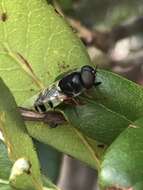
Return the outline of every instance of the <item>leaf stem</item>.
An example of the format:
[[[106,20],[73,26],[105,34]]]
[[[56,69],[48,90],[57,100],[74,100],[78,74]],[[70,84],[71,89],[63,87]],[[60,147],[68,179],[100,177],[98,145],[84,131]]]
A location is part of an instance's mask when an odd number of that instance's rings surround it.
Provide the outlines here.
[[[29,109],[21,107],[18,108],[24,120],[31,121],[36,121],[43,122],[47,124],[56,124],[58,125],[63,124],[67,122],[63,114],[59,111],[48,111],[45,113],[39,113]]]

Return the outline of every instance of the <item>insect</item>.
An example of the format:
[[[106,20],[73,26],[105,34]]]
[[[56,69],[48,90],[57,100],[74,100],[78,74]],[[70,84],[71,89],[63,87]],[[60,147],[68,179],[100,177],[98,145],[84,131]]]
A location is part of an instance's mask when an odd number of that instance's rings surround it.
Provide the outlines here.
[[[59,80],[58,80],[50,86],[42,91],[38,96],[34,104],[36,111],[41,112],[45,112],[50,108],[54,108],[61,104],[64,101],[73,99],[77,97],[85,91],[92,88],[94,86],[101,84],[101,82],[96,82],[96,75],[97,69],[92,67],[88,65],[84,65],[86,66],[81,67],[79,71],[74,71],[68,74],[66,74]]]

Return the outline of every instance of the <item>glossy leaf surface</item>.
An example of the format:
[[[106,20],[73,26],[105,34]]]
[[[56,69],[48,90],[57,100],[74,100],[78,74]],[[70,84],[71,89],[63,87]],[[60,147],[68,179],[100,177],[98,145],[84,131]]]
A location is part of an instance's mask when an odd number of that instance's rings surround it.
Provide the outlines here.
[[[143,118],[141,118],[128,127],[113,143],[109,148],[106,153],[103,159],[103,161],[101,167],[101,172],[100,176],[101,184],[105,186],[116,186],[136,189],[138,190],[142,188],[143,188],[142,180],[143,170],[142,172],[143,164],[142,160],[143,158],[143,151],[142,153],[143,140],[142,135],[143,137]]]

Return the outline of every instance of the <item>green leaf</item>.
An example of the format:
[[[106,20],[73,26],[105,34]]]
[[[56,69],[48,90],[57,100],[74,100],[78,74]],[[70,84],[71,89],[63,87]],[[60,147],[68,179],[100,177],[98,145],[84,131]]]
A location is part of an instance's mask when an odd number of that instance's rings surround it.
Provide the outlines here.
[[[104,186],[114,186],[130,188],[134,186],[136,190],[143,189],[143,185],[142,180],[143,172],[142,167],[143,169],[143,153],[142,149],[143,145],[143,118],[141,118],[128,127],[113,143],[109,148],[106,153],[103,159],[102,166],[101,164],[100,183]]]
[[[6,146],[0,139],[0,179],[7,180],[9,177],[10,171],[12,167],[12,162],[9,160]]]
[[[14,99],[9,90],[2,81],[1,79],[0,81],[0,87],[1,91],[0,96],[0,129],[4,137],[5,142],[7,146],[8,150],[9,157],[14,164],[11,172],[10,181],[14,186],[23,187],[27,188],[27,186],[33,188],[40,190],[42,187],[40,176],[40,172],[39,165],[36,153],[33,146],[32,141],[28,135],[26,130],[25,125],[20,115],[17,111],[17,107]],[[16,164],[19,160],[23,160],[22,159],[29,164],[29,174],[25,172],[21,172],[19,168],[24,166],[19,165],[18,169],[16,168]],[[19,183],[23,180],[27,181],[23,184]]]
[[[84,105],[78,106],[76,108],[71,106],[67,106],[64,110],[65,113],[68,118],[70,123],[85,134],[93,139],[101,142],[106,144],[110,144],[131,122],[131,121],[122,115],[119,114],[109,109],[108,109],[104,106],[95,102],[96,101],[90,101],[86,99]]]
[[[40,89],[48,86],[53,82],[57,75],[61,73],[82,65],[86,64],[90,64],[90,60],[85,50],[85,48],[80,41],[72,31],[72,30],[61,16],[57,14],[55,10],[49,5],[48,5],[46,0],[31,0],[30,2],[26,2],[22,0],[8,0],[6,1],[2,0],[0,3],[0,15],[6,19],[0,22],[0,57],[1,55],[0,64],[0,75],[11,90],[18,104],[20,105],[28,99],[37,93]]]
[[[46,144],[48,144],[63,152],[72,156],[86,163],[94,168],[99,168],[100,164],[100,163],[99,159],[102,154],[102,149],[104,148],[98,148],[97,143],[97,142],[82,135],[78,130],[74,128],[69,125],[63,125],[56,128],[49,128],[49,126],[41,123],[40,124],[32,122],[26,122],[27,124],[27,128],[30,135],[40,141]]]
[[[128,80],[116,74],[106,71],[102,70],[97,73],[97,80],[101,82],[101,84],[98,88],[94,88],[91,92],[91,95],[97,103],[99,103],[103,105],[109,109],[120,114],[121,115],[125,116],[128,120],[134,121],[143,116],[142,108],[143,104],[143,88],[135,83]]]

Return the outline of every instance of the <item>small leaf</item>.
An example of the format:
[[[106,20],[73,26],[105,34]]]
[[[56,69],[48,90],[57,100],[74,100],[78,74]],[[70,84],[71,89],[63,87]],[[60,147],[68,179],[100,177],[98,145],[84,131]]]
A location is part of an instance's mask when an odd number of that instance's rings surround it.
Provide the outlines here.
[[[0,142],[0,179],[7,180],[9,177],[10,171],[12,167],[12,163],[8,158],[8,156],[7,149],[5,145],[1,140]]]
[[[106,153],[103,159],[102,166],[101,164],[100,183],[104,186],[114,186],[130,188],[134,186],[135,186],[137,190],[141,189],[141,186],[143,190],[143,186],[142,180],[143,172],[143,161],[142,163],[143,157],[143,153],[142,149],[143,145],[143,118],[141,118],[128,127],[113,143],[109,148]]]
[[[33,187],[39,190],[41,188],[42,190],[42,186],[40,176],[40,172],[39,165],[36,153],[33,146],[32,141],[28,135],[27,134],[24,122],[17,111],[17,107],[14,99],[11,94],[9,90],[5,85],[1,79],[0,82],[0,87],[1,91],[0,96],[0,130],[2,131],[6,145],[7,145],[9,158],[10,158],[12,162],[14,162],[19,159],[23,157],[30,163],[30,174],[25,175],[25,177],[26,183],[20,185],[26,188],[26,184],[32,188]],[[20,173],[19,175],[15,175],[16,177],[10,182],[15,186],[16,184],[16,188],[19,181],[18,179],[17,181],[17,176],[20,176]]]

